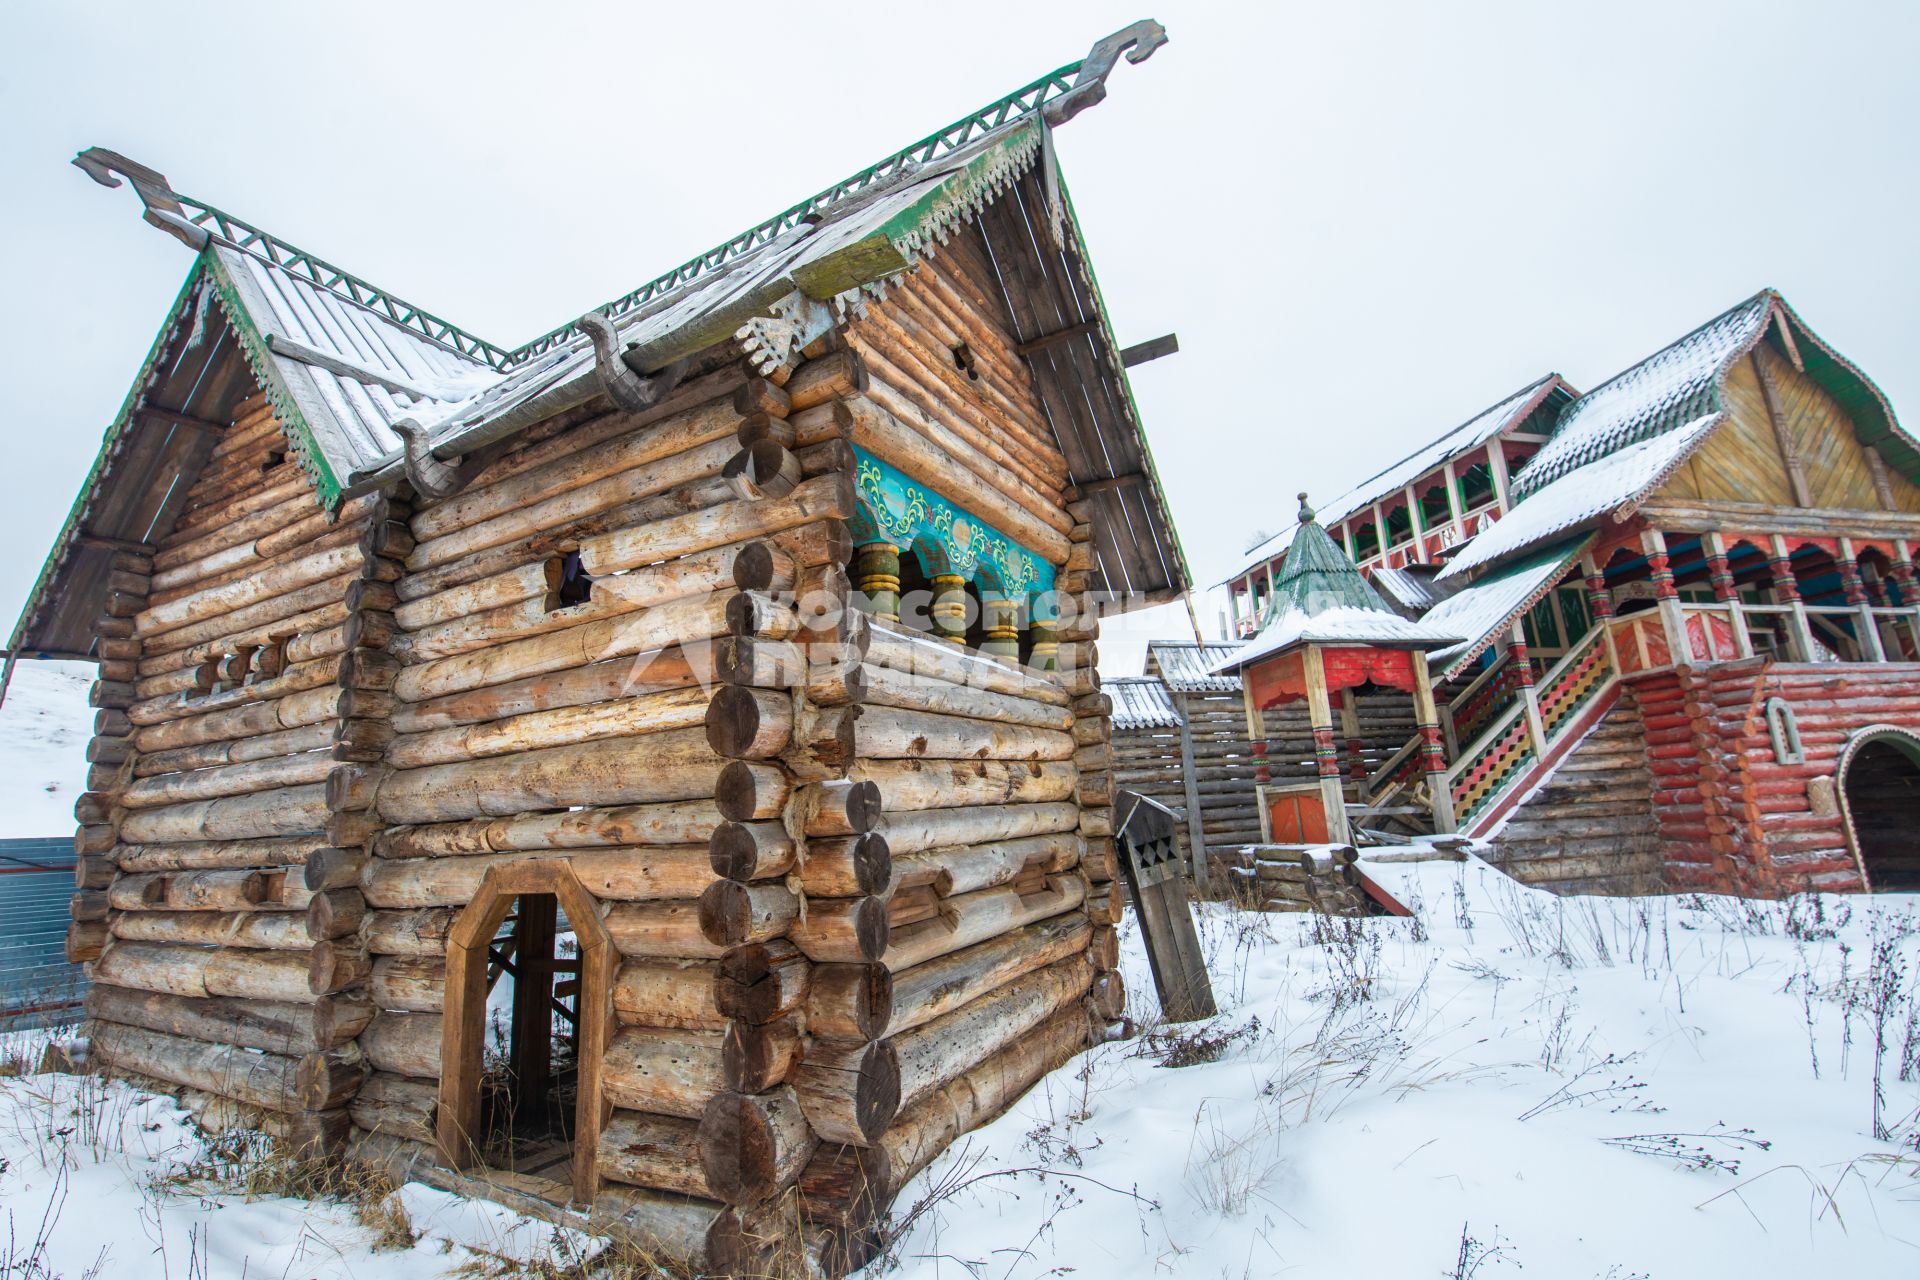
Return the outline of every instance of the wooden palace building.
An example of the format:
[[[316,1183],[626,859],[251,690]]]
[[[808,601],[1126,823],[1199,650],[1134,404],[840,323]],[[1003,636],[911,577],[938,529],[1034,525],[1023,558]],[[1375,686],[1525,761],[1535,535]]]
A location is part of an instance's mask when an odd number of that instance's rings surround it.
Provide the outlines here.
[[[1266,838],[1387,839],[1443,830],[1492,839],[1492,858],[1520,879],[1569,891],[1722,891],[1771,897],[1800,889],[1920,888],[1920,592],[1912,556],[1920,541],[1920,448],[1872,381],[1809,329],[1776,291],[1761,292],[1583,395],[1550,374],[1254,549],[1229,580],[1236,629],[1255,638],[1209,668],[1241,679]],[[1316,559],[1343,551],[1372,591],[1313,600],[1300,587],[1303,547]],[[1410,707],[1415,725],[1400,741],[1361,729],[1355,702]],[[1306,706],[1311,750],[1272,734],[1274,709]],[[1424,634],[1394,638],[1389,612]],[[1404,652],[1419,648],[1427,658],[1403,673]]]
[[[1097,599],[1144,605],[1180,598],[1189,581],[1056,158],[1052,131],[1101,98],[1119,56],[1140,63],[1166,39],[1145,21],[1098,42],[1090,53],[566,326],[512,350],[489,343],[171,187],[156,171],[96,149],[75,162],[106,186],[131,181],[148,219],[197,255],[25,607],[11,652],[99,662],[69,956],[90,963],[89,1032],[97,1061],[184,1098],[208,1126],[251,1126],[463,1190],[570,1217],[708,1275],[860,1264],[876,1221],[906,1179],[1120,1019],[1110,709],[1093,669]]]

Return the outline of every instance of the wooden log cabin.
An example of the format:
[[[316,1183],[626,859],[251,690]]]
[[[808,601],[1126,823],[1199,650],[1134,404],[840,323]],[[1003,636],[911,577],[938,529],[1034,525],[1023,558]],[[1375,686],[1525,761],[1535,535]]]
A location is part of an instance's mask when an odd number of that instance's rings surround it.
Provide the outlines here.
[[[1341,776],[1331,704],[1315,706],[1327,827],[1337,835],[1451,830],[1492,840],[1491,858],[1524,881],[1577,892],[1718,891],[1770,897],[1805,890],[1920,889],[1920,594],[1912,554],[1920,538],[1920,448],[1872,380],[1812,331],[1777,291],[1763,290],[1583,395],[1548,377],[1338,501],[1324,530],[1365,570],[1383,605],[1454,641],[1431,650],[1426,666],[1436,704],[1398,753]],[[1301,534],[1292,531],[1254,552],[1231,580],[1238,598],[1258,602],[1286,577]],[[1260,640],[1215,670],[1239,670],[1249,689],[1249,717],[1270,709],[1281,685],[1248,660],[1282,621],[1268,608]],[[1492,464],[1477,507],[1462,476],[1482,455]]]
[[[245,1125],[613,1233],[688,1271],[725,1275],[858,1266],[894,1193],[959,1135],[985,1122],[1121,1017],[1108,700],[1093,669],[1099,602],[1147,605],[1182,596],[1188,578],[1055,157],[1052,131],[1101,98],[1118,57],[1143,61],[1165,38],[1149,21],[585,317],[514,350],[491,344],[173,188],[157,172],[98,149],[76,162],[108,186],[129,179],[154,222],[197,257],[26,606],[12,650],[100,663],[68,954],[89,965],[91,1046],[106,1067],[181,1096],[209,1126]]]

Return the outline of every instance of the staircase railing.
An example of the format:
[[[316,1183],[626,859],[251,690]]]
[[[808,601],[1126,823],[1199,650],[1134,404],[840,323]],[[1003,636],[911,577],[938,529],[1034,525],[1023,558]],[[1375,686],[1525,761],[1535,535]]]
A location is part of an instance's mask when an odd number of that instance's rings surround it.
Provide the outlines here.
[[[1496,717],[1463,752],[1447,773],[1458,828],[1464,832],[1514,785],[1533,773],[1533,766],[1563,744],[1584,709],[1618,680],[1607,648],[1605,623],[1595,626],[1548,670],[1537,685],[1531,704],[1538,709],[1541,728],[1538,742],[1528,714],[1529,700],[1522,695]]]

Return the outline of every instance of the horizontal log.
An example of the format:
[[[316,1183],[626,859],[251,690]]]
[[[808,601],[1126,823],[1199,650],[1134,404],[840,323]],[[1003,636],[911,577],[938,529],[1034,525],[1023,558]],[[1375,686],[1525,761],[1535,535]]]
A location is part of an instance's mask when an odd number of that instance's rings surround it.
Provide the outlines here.
[[[870,705],[933,713],[1068,733],[1074,726],[1074,716],[1069,706],[969,687],[917,672],[898,670],[875,663],[863,667],[866,682],[865,701]]]
[[[530,713],[501,720],[396,737],[389,746],[384,759],[395,768],[414,768],[554,746],[567,745],[701,726],[707,718],[709,698],[706,691],[695,687],[582,706]]]
[[[713,1199],[718,1197],[709,1184],[702,1160],[698,1121],[617,1108],[600,1135],[597,1148],[598,1167],[603,1176],[633,1185]]]
[[[611,905],[603,922],[616,948],[623,956],[646,958],[719,958],[729,947],[709,941],[702,927],[700,903],[681,901],[641,903],[622,903]]]
[[[757,1095],[729,1092],[716,1095],[706,1105],[699,1126],[699,1153],[707,1184],[719,1198],[733,1204],[751,1204],[771,1198],[796,1180],[817,1144],[793,1089],[783,1088]]]
[[[373,961],[371,971],[371,996],[376,1007],[385,1010],[437,1013],[444,1011],[446,971],[444,958],[431,955],[381,955]]]
[[[728,1024],[728,1016],[717,1007],[715,995],[719,969],[714,962],[705,960],[629,959],[622,962],[617,973],[612,999],[614,1010],[624,1025],[724,1032]]]
[[[249,1050],[228,1044],[209,1043],[156,1031],[104,1021],[91,1024],[90,1049],[101,1063],[113,1070],[138,1073],[237,1100],[249,1105],[282,1112],[302,1109],[296,1082],[297,1059],[280,1054]]]
[[[596,576],[740,541],[765,537],[823,519],[851,519],[855,507],[851,477],[836,473],[805,481],[785,498],[736,501],[641,526],[582,540],[579,549],[584,569]]]
[[[996,887],[944,900],[940,918],[894,929],[882,958],[894,974],[974,944],[1079,908],[1086,899],[1087,885],[1076,876],[1054,877],[1045,892],[1022,895],[1010,887]]]
[[[305,1003],[279,1002],[246,998],[193,998],[111,985],[103,980],[91,984],[84,1000],[89,1017],[189,1038],[295,1056],[352,1042],[372,1018],[372,1008],[363,1002],[332,998]]]
[[[734,594],[729,591],[672,602],[638,614],[591,622],[547,634],[504,643],[478,652],[445,658],[406,668],[395,681],[394,691],[404,702],[415,702],[631,655],[651,653],[668,645],[712,638],[726,630],[726,601]]]
[[[715,972],[711,999],[713,1008],[722,1018],[733,1019],[760,1026],[792,1013],[807,1001],[814,965],[791,943],[782,938],[733,948],[725,954]]]
[[[865,1147],[877,1140],[899,1109],[901,1071],[895,1049],[885,1041],[869,1042],[816,1038],[792,1079],[793,1089],[811,1127],[821,1140]]]
[[[439,1078],[442,1065],[442,1016],[436,1013],[412,1013],[383,1010],[376,1015],[362,1033],[359,1043],[368,1063],[376,1070],[418,1078]]]
[[[959,1076],[969,1068],[1033,1031],[1059,1010],[1076,1005],[1092,983],[1093,969],[1083,952],[1013,980],[950,1013],[892,1039],[900,1066],[902,1106],[908,1105]]]
[[[128,873],[185,871],[300,866],[317,852],[328,847],[323,836],[296,836],[278,838],[200,841],[159,844],[123,844],[114,849],[113,858],[121,870]]]
[[[325,780],[335,763],[328,751],[322,750],[135,780],[121,793],[121,805],[130,810],[150,809],[166,805],[253,793],[275,788],[296,786]]]
[[[502,852],[583,849],[644,845],[685,845],[710,840],[722,821],[709,800],[697,800],[581,809],[390,829],[377,836],[373,846],[376,856],[393,860]]]
[[[152,910],[124,910],[114,913],[109,925],[114,937],[130,941],[232,947],[305,953],[311,944],[304,915],[290,912],[181,912]]]
[[[713,795],[721,764],[708,747],[703,729],[685,729],[574,746],[557,747],[397,772],[382,783],[376,803],[380,817],[390,823],[424,823],[583,805],[678,801]]]
[[[392,709],[391,722],[396,734],[409,735],[544,711],[649,695],[712,683],[712,658],[702,645],[683,649],[678,644],[659,649],[412,703],[401,703]]]
[[[892,1017],[881,1034],[896,1035],[925,1025],[963,1008],[1022,976],[1089,952],[1093,929],[1079,914],[1067,914],[1037,923],[892,974]]]
[[[622,1028],[610,1041],[602,1071],[604,1097],[614,1106],[698,1121],[708,1101],[727,1088],[722,1055],[724,1037],[722,1033],[648,1028]]]
[[[891,816],[903,811],[990,805],[1049,803],[1071,799],[1076,791],[1077,771],[1066,761],[1013,762],[994,760],[949,760],[942,759],[862,760],[854,765],[848,775],[854,782],[872,782],[880,792],[883,811]]]
[[[438,1099],[438,1082],[376,1071],[368,1076],[348,1106],[355,1125],[360,1129],[429,1144],[436,1144],[435,1121]]]
[[[313,994],[309,989],[310,956],[298,952],[231,948],[205,949],[193,946],[117,941],[95,963],[95,980],[125,987],[191,997],[238,996],[293,1003],[311,1002]]]
[[[918,853],[928,849],[980,844],[1029,836],[1071,831],[1077,829],[1082,811],[1074,804],[1057,802],[1038,804],[1003,804],[900,811],[884,815],[878,826],[896,856]]]
[[[901,675],[922,676],[954,685],[1064,707],[1069,705],[1072,697],[1049,676],[999,659],[960,650],[946,642],[935,640],[884,620],[873,620],[867,664]]]
[[[379,858],[365,880],[366,901],[383,910],[429,906],[464,906],[477,894],[488,869],[536,858],[562,858],[591,895],[615,902],[657,902],[671,898],[698,898],[712,885],[724,882],[714,875],[705,844],[674,844],[644,848],[586,848],[558,854],[475,854],[466,858]]]
[[[323,830],[329,813],[323,784],[311,784],[145,810],[127,815],[121,826],[121,837],[131,843],[165,843],[303,835]]]

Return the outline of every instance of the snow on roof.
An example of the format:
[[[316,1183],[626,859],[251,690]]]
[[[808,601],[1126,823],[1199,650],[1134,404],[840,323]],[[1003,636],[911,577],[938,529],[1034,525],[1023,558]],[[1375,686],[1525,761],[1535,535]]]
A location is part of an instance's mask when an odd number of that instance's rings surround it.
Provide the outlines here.
[[[211,247],[248,314],[281,380],[336,478],[343,479],[401,447],[390,424],[408,416],[424,421],[445,417],[460,402],[506,378],[479,359],[456,352],[300,276],[268,264],[255,254],[216,241]]]
[[[1430,649],[1462,641],[1458,634],[1438,629],[1422,621],[1411,621],[1381,609],[1366,609],[1343,606],[1313,614],[1291,607],[1278,614],[1250,644],[1216,665],[1215,670],[1241,670],[1267,656],[1305,644],[1364,644],[1382,647]]]
[[[1576,537],[1471,584],[1437,603],[1423,619],[1424,624],[1464,635],[1464,641],[1432,653],[1428,659],[1434,667],[1444,667],[1447,678],[1485,651],[1513,621],[1535,605],[1560,579],[1569,565],[1591,543],[1591,537]]]
[[[1515,555],[1597,520],[1605,513],[1636,500],[1661,480],[1725,418],[1723,413],[1712,413],[1666,434],[1639,442],[1552,481],[1517,504],[1506,517],[1469,540],[1438,575],[1438,582],[1461,581],[1469,571]]]
[[[1526,418],[1555,388],[1566,386],[1558,374],[1550,373],[1486,409],[1434,441],[1365,480],[1319,509],[1325,524],[1336,524],[1381,498],[1397,492],[1455,456],[1484,443]],[[1298,525],[1292,525],[1249,550],[1223,583],[1283,554],[1291,544]]]
[[[1370,582],[1386,601],[1404,616],[1418,616],[1433,608],[1442,595],[1434,587],[1432,574],[1424,565],[1418,570],[1410,565],[1404,568],[1377,567],[1371,571]]]
[[[1578,398],[1562,412],[1551,438],[1511,480],[1515,502],[1521,502],[1556,480],[1622,448],[1680,428],[1718,409],[1718,385],[1728,367],[1757,343],[1765,333],[1776,295],[1765,289]]]
[[[1109,695],[1113,703],[1112,724],[1117,731],[1147,728],[1177,728],[1181,722],[1167,685],[1155,676],[1121,678],[1104,682],[1102,687]]]
[[[1152,641],[1148,647],[1150,661],[1156,666],[1160,676],[1172,692],[1238,692],[1241,687],[1238,677],[1211,674],[1211,669],[1216,663],[1240,649],[1242,641],[1204,644]]]

